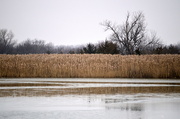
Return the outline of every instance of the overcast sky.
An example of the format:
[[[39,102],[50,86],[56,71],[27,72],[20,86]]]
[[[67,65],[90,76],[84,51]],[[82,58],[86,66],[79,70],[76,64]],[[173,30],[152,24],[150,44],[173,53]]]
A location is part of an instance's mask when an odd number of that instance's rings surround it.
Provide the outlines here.
[[[108,38],[110,32],[105,32],[104,27],[99,24],[106,20],[122,24],[126,17],[128,10],[131,14],[136,11],[141,11],[144,13],[147,25],[147,29],[150,30],[155,31],[159,37],[160,37],[164,44],[174,44],[180,42],[180,0],[0,0],[0,29],[4,28],[10,30],[15,34],[15,38],[19,42],[26,40],[27,38],[34,39],[45,40],[46,43],[51,42],[56,45],[77,45],[89,43],[97,43]]]

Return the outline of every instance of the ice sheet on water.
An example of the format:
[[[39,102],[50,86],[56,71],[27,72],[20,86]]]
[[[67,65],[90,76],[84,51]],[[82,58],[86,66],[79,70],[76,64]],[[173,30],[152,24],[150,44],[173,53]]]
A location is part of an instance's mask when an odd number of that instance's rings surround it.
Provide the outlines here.
[[[96,84],[80,83],[68,83],[68,85],[64,86],[23,86],[19,87],[15,86],[11,87],[0,87],[0,89],[26,89],[24,88],[31,89],[29,88],[33,89],[46,88],[50,88],[48,89],[53,88],[57,88],[55,89],[60,88],[80,88],[95,87],[155,87],[162,86],[160,87],[170,86],[168,87],[173,86],[180,86],[180,85],[176,85],[160,84],[102,84],[100,83]]]
[[[0,79],[0,82],[1,84],[6,83],[36,83],[45,84],[43,83],[50,84],[61,84],[61,86],[25,86],[15,87],[17,86],[9,87],[0,87],[0,89],[16,89],[33,88],[78,88],[95,87],[147,87],[152,86],[150,87],[165,86],[180,86],[176,84],[173,85],[173,83],[180,83],[180,80],[166,80],[144,79],[87,79],[89,78],[76,79],[54,78],[22,78],[24,79],[16,78],[13,79]],[[63,83],[64,80],[67,83]],[[99,83],[94,83],[94,82],[98,82]],[[167,84],[165,84],[163,83],[167,83]],[[168,83],[172,83],[170,84],[168,84]],[[79,83],[80,82],[82,83]],[[104,83],[105,82],[107,83]],[[148,84],[149,83],[151,84]],[[157,83],[159,84],[156,84]]]
[[[22,119],[20,118],[32,119],[36,118],[41,119],[57,118],[58,119],[85,119],[83,118],[90,119],[108,119],[112,118],[115,119],[119,119],[119,117],[126,119],[127,118],[140,118],[159,119],[164,118],[162,119],[167,119],[171,118],[176,119],[180,116],[179,112],[180,108],[180,94],[151,94],[136,94],[128,95],[124,94],[114,95],[73,95],[54,97],[0,97],[0,118],[7,119]]]
[[[174,119],[178,119],[180,115],[179,111],[180,109],[180,93],[173,94],[169,93],[165,94],[160,93],[136,94],[128,94],[106,95],[70,95],[55,97],[0,97],[0,119],[32,119],[36,118],[41,119],[76,119],[119,119],[120,117],[126,119],[128,118],[133,119],[142,119],[146,118],[151,119],[168,119],[172,118]],[[1,87],[1,89],[34,88],[64,88],[93,87],[120,87],[125,86],[123,87],[134,86],[140,87],[147,86],[170,86],[172,85],[158,84],[114,84],[106,83],[108,84],[100,83],[89,84],[83,83],[78,83],[79,81],[88,82],[140,82],[173,83],[180,83],[180,80],[149,80],[141,79],[143,80],[136,79],[138,80],[118,79],[0,79],[0,83],[20,83],[22,82],[37,83],[42,80],[41,84],[44,81],[73,81],[77,83],[67,83],[70,85],[63,87],[65,86],[43,86],[45,87],[40,86],[30,87],[29,86],[23,87]]]

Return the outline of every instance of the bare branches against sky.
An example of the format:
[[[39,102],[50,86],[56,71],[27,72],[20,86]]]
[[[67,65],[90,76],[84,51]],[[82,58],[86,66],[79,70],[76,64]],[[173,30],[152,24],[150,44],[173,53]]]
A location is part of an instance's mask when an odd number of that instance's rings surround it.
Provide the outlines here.
[[[52,42],[56,45],[74,45],[85,44],[90,42],[95,43],[106,39],[110,34],[104,31],[103,27],[98,24],[105,20],[109,20],[113,22],[120,24],[126,19],[127,12],[142,11],[145,15],[148,30],[154,30],[157,34],[162,40],[166,44],[173,44],[179,42],[180,32],[180,23],[179,25],[180,17],[180,10],[179,6],[180,2],[179,0],[135,0],[72,0],[0,0],[0,29],[4,28],[13,31],[18,42],[25,40],[28,38],[44,40],[48,42]]]

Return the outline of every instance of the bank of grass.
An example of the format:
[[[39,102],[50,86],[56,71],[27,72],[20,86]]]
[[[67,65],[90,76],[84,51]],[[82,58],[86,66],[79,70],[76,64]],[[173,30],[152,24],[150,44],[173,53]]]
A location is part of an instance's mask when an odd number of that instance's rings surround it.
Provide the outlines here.
[[[0,77],[4,77],[29,78],[37,78],[35,77],[47,78],[51,77],[56,78],[180,78],[180,55],[143,55],[139,56],[135,55],[114,55],[92,54],[49,54],[51,55],[45,54],[32,54],[28,55],[0,55]]]

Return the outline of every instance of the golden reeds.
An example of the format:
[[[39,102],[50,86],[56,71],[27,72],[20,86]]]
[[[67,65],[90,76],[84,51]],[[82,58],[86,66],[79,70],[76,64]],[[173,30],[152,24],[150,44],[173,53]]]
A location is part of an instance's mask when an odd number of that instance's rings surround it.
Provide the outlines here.
[[[15,77],[19,78],[28,77],[38,77],[47,78],[51,77],[58,78],[97,78],[180,78],[180,55],[143,55],[139,56],[135,55],[114,55],[92,54],[50,54],[52,55],[44,54],[31,54],[29,55],[0,55],[0,77]]]

